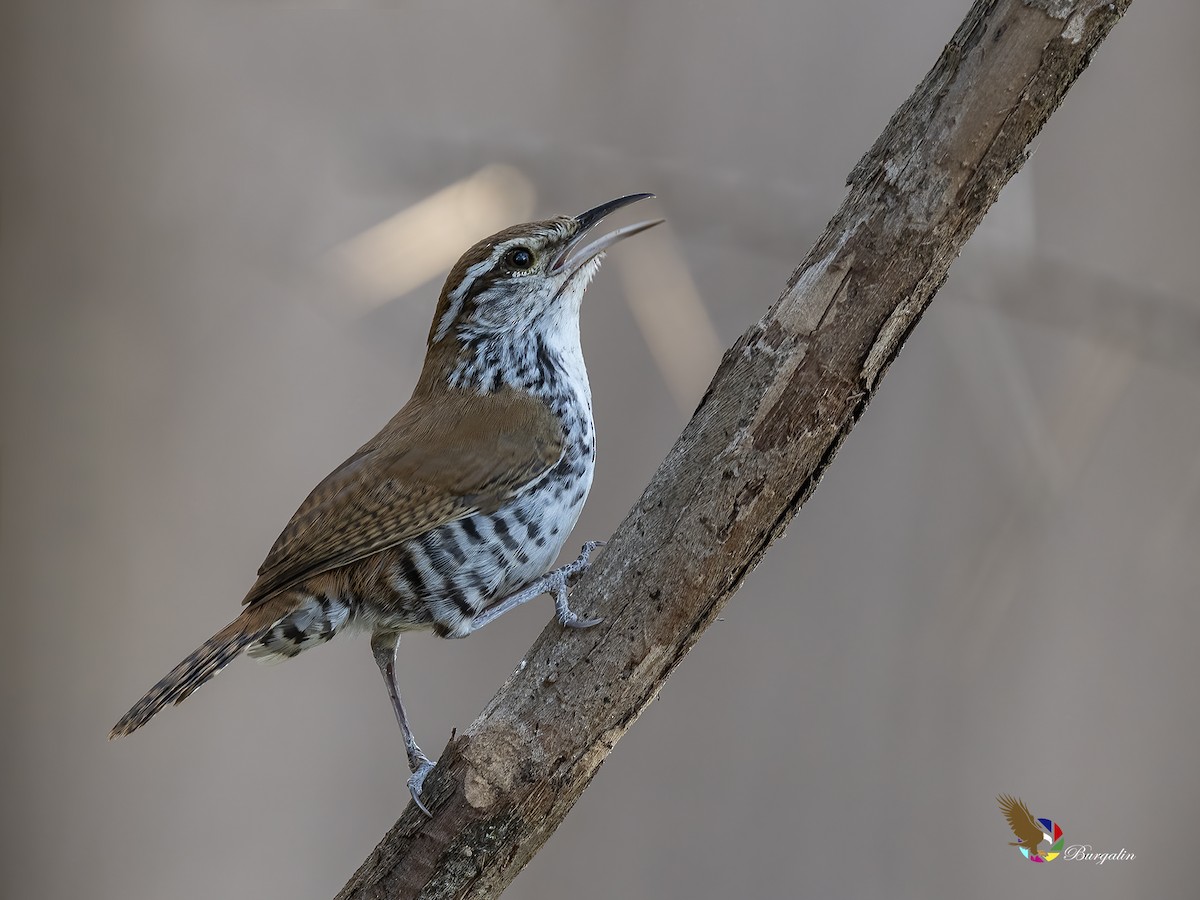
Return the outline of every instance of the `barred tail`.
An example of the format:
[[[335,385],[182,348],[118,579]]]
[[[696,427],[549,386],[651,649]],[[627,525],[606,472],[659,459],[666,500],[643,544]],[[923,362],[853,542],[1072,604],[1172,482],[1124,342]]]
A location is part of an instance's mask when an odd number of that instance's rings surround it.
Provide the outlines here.
[[[212,678],[250,646],[265,636],[277,621],[289,612],[295,601],[294,597],[283,595],[270,598],[247,608],[231,623],[200,646],[161,680],[120,719],[110,732],[109,739],[130,734],[143,725],[169,703],[179,704],[200,686]]]

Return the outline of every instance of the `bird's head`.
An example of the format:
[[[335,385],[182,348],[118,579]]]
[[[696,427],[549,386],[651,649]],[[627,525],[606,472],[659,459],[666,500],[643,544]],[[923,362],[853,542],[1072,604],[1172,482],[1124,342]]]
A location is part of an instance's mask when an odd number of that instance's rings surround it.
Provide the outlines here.
[[[509,227],[475,244],[457,261],[444,284],[429,335],[429,354],[446,362],[476,358],[494,348],[534,341],[539,337],[551,348],[561,340],[578,342],[578,324],[581,299],[590,280],[598,269],[604,252],[621,240],[661,223],[662,219],[644,221],[593,237],[591,230],[610,213],[654,195],[643,192],[615,199],[575,216],[562,216]]]

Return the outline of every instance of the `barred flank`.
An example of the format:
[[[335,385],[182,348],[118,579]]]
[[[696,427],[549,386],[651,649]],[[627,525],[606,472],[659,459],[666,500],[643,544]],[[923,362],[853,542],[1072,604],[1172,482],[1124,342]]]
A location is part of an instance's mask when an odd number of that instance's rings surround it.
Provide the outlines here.
[[[110,732],[110,739],[130,734],[143,725],[169,703],[178,704],[188,697],[191,693],[218,673],[251,645],[266,635],[277,621],[288,612],[295,603],[294,595],[279,595],[248,607],[231,623],[204,643],[161,680],[120,719]]]

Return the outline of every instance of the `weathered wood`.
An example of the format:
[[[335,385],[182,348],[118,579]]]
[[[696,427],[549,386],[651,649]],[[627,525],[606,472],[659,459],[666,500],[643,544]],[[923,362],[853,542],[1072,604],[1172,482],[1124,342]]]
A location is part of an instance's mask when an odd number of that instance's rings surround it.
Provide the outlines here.
[[[1003,186],[1024,162],[1029,144],[1131,0],[981,0],[974,5],[933,68],[849,176],[850,193],[777,302],[729,349],[695,414],[602,556],[575,592],[573,606],[583,614],[604,616],[603,624],[582,632],[550,624],[477,720],[446,747],[423,795],[434,814],[429,820],[410,806],[338,896],[342,898],[490,898],[499,894],[555,830],[614,746],[804,502],[866,406],[886,369],[946,276],[947,269]]]

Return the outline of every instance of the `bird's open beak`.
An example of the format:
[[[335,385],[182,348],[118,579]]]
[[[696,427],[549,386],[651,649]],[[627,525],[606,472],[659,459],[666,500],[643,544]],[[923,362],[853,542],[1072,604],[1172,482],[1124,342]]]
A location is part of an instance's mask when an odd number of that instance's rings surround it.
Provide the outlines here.
[[[608,201],[575,217],[578,227],[577,233],[563,249],[550,267],[551,272],[567,271],[572,272],[621,240],[646,230],[666,220],[662,219],[648,220],[620,228],[587,242],[583,239],[593,227],[614,211],[642,200],[655,197],[650,193],[638,193]]]

